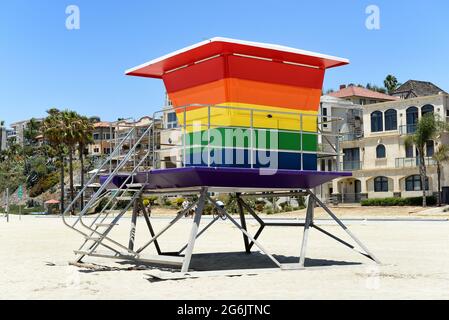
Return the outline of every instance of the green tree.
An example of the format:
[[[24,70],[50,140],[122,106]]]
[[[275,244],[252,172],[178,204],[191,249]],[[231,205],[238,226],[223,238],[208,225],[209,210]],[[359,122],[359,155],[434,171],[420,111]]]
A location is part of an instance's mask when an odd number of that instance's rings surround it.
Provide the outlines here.
[[[439,208],[441,205],[441,182],[442,164],[446,162],[449,162],[449,147],[448,145],[440,144],[437,150],[434,154],[432,158],[436,162],[437,166],[438,191],[437,204]]]
[[[37,142],[36,138],[41,134],[41,122],[37,121],[34,117],[27,124],[26,129],[25,127],[24,134],[25,144],[28,145],[33,145]]]
[[[42,130],[44,137],[45,141],[50,145],[53,150],[52,153],[59,159],[60,175],[60,208],[62,213],[64,210],[64,163],[66,151],[65,138],[66,132],[65,123],[62,112],[55,108],[54,108],[47,111],[48,115],[43,122],[42,126]]]
[[[389,94],[392,94],[400,85],[396,77],[395,76],[390,74],[389,76],[388,74],[384,81],[384,85],[387,90]]]
[[[91,121],[86,117],[80,115],[79,127],[77,131],[77,136],[78,150],[80,162],[80,171],[81,191],[84,187],[84,179],[85,169],[84,160],[85,150],[88,145],[93,143],[93,125]],[[81,211],[84,207],[84,194],[82,194],[80,199],[81,205]]]
[[[5,122],[2,120],[0,120],[0,151],[2,151],[1,145],[3,138],[3,129]]]
[[[420,119],[417,126],[416,132],[412,135],[407,136],[405,140],[405,146],[415,146],[418,153],[419,163],[419,171],[421,178],[421,184],[423,195],[423,207],[427,207],[426,198],[426,191],[427,169],[425,156],[426,156],[425,152],[427,144],[430,141],[437,139],[439,135],[442,131],[446,131],[446,123],[439,120],[432,114],[428,114]]]
[[[80,116],[76,112],[68,110],[62,111],[62,116],[64,135],[64,143],[67,147],[68,151],[69,175],[69,181],[70,199],[73,203],[75,197],[74,190],[74,181],[73,162],[73,158],[74,152],[78,142],[80,127]],[[72,205],[72,214],[74,214],[75,207]]]

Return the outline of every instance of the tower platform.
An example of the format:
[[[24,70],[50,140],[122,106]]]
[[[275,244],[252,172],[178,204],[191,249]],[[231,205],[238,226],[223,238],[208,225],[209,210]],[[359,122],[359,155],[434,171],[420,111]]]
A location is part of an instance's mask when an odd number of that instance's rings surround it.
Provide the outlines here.
[[[352,175],[350,172],[330,172],[287,170],[280,169],[276,170],[263,169],[211,167],[186,167],[184,168],[162,169],[137,173],[134,178],[134,182],[144,184],[146,190],[157,190],[202,187],[208,187],[210,191],[233,192],[241,192],[273,190],[288,190],[311,189],[337,178]],[[118,175],[113,178],[111,188],[121,187],[130,175],[122,175]],[[107,174],[99,179],[103,184],[108,178]]]

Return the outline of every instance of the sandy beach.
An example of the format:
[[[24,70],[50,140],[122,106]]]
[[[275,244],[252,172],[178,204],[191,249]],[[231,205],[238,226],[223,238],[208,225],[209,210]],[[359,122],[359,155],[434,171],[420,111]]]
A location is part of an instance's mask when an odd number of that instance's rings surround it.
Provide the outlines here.
[[[9,225],[2,216],[0,222],[0,299],[449,299],[449,223],[446,217],[418,217],[418,221],[401,219],[388,221],[367,220],[347,220],[348,227],[374,252],[384,265],[377,266],[362,256],[315,231],[311,232],[306,264],[310,269],[297,271],[269,271],[255,275],[206,277],[194,279],[155,281],[148,275],[155,270],[148,268],[141,270],[129,270],[133,264],[98,258],[86,258],[85,262],[108,267],[101,270],[81,269],[67,264],[74,258],[73,250],[78,248],[82,240],[80,235],[66,228],[58,217],[22,217],[12,216]],[[246,268],[272,269],[274,264],[255,247],[251,256],[243,254],[242,234],[228,221],[220,221],[198,240],[192,262],[195,269],[202,270],[220,270]],[[282,262],[294,262],[298,259],[303,230],[296,228],[267,228],[260,238],[261,243]],[[184,219],[160,240],[164,251],[176,250],[184,245],[190,231],[191,219]],[[129,218],[125,218],[112,236],[125,242],[129,233]],[[150,238],[143,219],[138,219],[137,240],[138,245]],[[317,224],[347,240],[343,232],[331,221],[318,219]],[[168,217],[158,216],[154,220],[154,227],[158,230],[168,223]],[[258,228],[254,220],[249,220],[249,228],[253,235]],[[150,247],[147,254],[155,254],[155,249]],[[204,218],[202,225],[206,224],[209,218]]]

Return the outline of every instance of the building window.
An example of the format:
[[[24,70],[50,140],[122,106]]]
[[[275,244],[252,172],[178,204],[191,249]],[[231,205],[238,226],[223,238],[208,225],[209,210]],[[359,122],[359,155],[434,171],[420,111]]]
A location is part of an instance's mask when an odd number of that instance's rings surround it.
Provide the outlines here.
[[[386,158],[386,149],[384,145],[379,145],[378,147],[377,145],[376,152],[376,158],[378,159],[382,159]]]
[[[328,128],[328,122],[327,124],[328,118],[327,119],[328,113],[328,109],[326,108],[322,108],[323,117],[322,120],[323,124],[323,128]]]
[[[414,158],[414,147],[413,145],[410,145],[406,146],[406,158]]]
[[[320,164],[321,171],[324,171],[322,172],[326,171],[326,163],[324,159],[321,160],[321,166]]]
[[[407,132],[408,134],[412,134],[416,132],[417,125],[419,116],[418,108],[416,107],[409,107],[406,111]]]
[[[426,143],[426,153],[427,157],[432,157],[434,154],[434,148],[435,144],[434,141],[431,140]]]
[[[435,113],[434,112],[434,106],[432,105],[426,105],[422,107],[421,112],[422,116],[424,117],[426,115]]]
[[[358,148],[352,148],[348,149],[343,149],[344,156],[343,159],[343,166],[345,171],[358,170],[362,169],[361,168],[360,155],[360,149]]]
[[[328,161],[328,171],[332,172],[331,171],[333,170],[333,162],[330,158]]]
[[[100,149],[99,151],[99,148],[94,148],[94,153],[99,153]]]
[[[385,130],[389,131],[390,130],[397,130],[397,111],[393,109],[390,109],[385,112]]]
[[[100,140],[100,134],[98,133],[94,133],[93,135],[93,139],[96,140]]]
[[[376,111],[371,114],[371,131],[374,132],[379,132],[383,131],[383,125],[382,112],[378,111]]]
[[[178,122],[176,112],[172,112],[167,114],[167,127],[168,129],[175,128],[178,126]]]
[[[387,192],[389,191],[388,184],[388,178],[384,177],[376,177],[374,181],[374,191],[377,192]]]
[[[110,140],[111,138],[111,134],[109,133],[104,133],[103,135],[103,139],[106,140]]]
[[[366,105],[367,103],[366,104],[366,99],[360,99],[360,105]]]
[[[414,175],[407,178],[406,179],[406,191],[422,191],[421,176],[419,175]],[[430,179],[426,178],[426,190],[429,190],[429,180]]]

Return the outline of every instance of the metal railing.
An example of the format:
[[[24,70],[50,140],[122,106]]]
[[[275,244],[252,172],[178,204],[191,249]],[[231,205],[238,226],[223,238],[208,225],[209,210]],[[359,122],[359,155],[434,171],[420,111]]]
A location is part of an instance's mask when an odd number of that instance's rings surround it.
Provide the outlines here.
[[[84,236],[86,241],[83,243],[82,247],[90,240],[95,239],[91,237],[97,235],[99,238],[95,240],[98,244],[106,247],[118,253],[118,251],[103,243],[103,239],[118,247],[131,253],[135,253],[125,246],[106,236],[112,227],[105,232],[99,232],[97,227],[94,227],[94,225],[104,212],[106,208],[119,198],[119,196],[127,191],[126,184],[134,184],[134,177],[147,158],[153,153],[149,147],[144,157],[137,163],[135,163],[135,154],[137,148],[145,137],[149,137],[155,123],[153,123],[142,133],[136,137],[123,159],[117,164],[112,172],[110,172],[106,179],[81,211],[73,224],[66,219],[67,215],[74,210],[76,204],[86,191],[89,185],[95,181],[107,165],[111,163],[111,160],[119,154],[122,150],[123,145],[128,141],[130,137],[136,133],[136,129],[132,128],[117,145],[111,153],[109,157],[104,161],[86,184],[61,215],[63,221],[66,226]],[[104,207],[96,217],[89,225],[84,222],[83,218],[92,207],[101,199],[109,195],[107,189],[114,178],[121,174],[120,172],[130,160],[134,162],[132,169],[127,172],[127,177],[116,192],[112,194],[112,196]],[[122,210],[122,216],[132,203],[130,202],[125,210]],[[106,219],[109,213],[108,211],[101,221]],[[145,188],[145,183],[140,188],[140,192]],[[140,193],[135,193],[133,200]],[[116,201],[111,210],[117,205]],[[76,226],[79,222],[79,227]]]
[[[347,161],[343,160],[343,170],[346,171],[353,171],[362,170],[363,165],[362,161]]]
[[[304,154],[323,155],[336,158],[338,171],[340,167],[341,150],[338,142],[341,136],[340,134],[325,133],[318,130],[321,124],[342,121],[343,118],[303,113],[299,111],[295,112],[278,111],[270,109],[255,109],[242,107],[194,104],[180,107],[173,107],[169,111],[163,110],[154,113],[153,119],[163,119],[163,113],[176,111],[180,120],[176,128],[163,124],[153,131],[153,135],[163,135],[178,132],[178,141],[161,142],[159,147],[155,146],[156,137],[153,138],[153,149],[155,153],[153,159],[153,168],[161,168],[164,162],[175,162],[178,167],[185,167],[188,162],[187,158],[188,150],[194,148],[207,149],[207,157],[205,164],[209,167],[213,165],[210,155],[212,150],[238,149],[249,152],[249,163],[252,168],[256,165],[255,152],[273,151],[286,152],[301,154],[301,161],[300,168],[304,169]],[[256,133],[269,133],[273,131],[280,133],[294,133],[299,137],[297,143],[302,147],[294,149],[263,147],[256,144]],[[211,138],[213,129],[220,129],[241,130],[245,131],[247,141],[240,147],[214,144]],[[293,128],[285,129],[279,129],[275,127],[269,129],[258,126],[256,122],[261,121],[263,117],[272,121],[278,120],[289,121]],[[187,143],[187,133],[197,131],[205,132],[205,140],[198,143]],[[304,150],[305,136],[316,136],[317,142],[321,147],[316,150]],[[239,125],[231,125],[219,122],[217,115],[224,114],[229,118],[234,111],[233,119],[239,116]],[[195,108],[203,108],[205,113],[203,118],[192,119],[188,111]],[[165,160],[161,154],[170,155],[170,160]],[[324,148],[322,144],[329,144],[330,148]],[[334,146],[331,140],[337,141]],[[317,128],[310,130],[310,126]],[[175,156],[177,160],[171,160]]]
[[[419,166],[421,161],[419,157],[416,157],[412,158],[396,158],[395,160],[395,164],[396,168],[412,168],[417,167]],[[432,158],[431,157],[427,157],[426,156],[425,161],[426,166],[431,166],[436,165],[436,161]]]
[[[410,124],[408,125],[403,125],[399,126],[399,132],[401,135],[414,134],[416,132],[417,128],[417,124]]]
[[[356,141],[362,139],[363,137],[363,133],[346,133],[341,135],[341,141],[344,142]]]
[[[361,194],[359,193],[345,193],[341,194],[341,203],[344,204],[354,204],[359,203],[361,202],[363,198]]]

